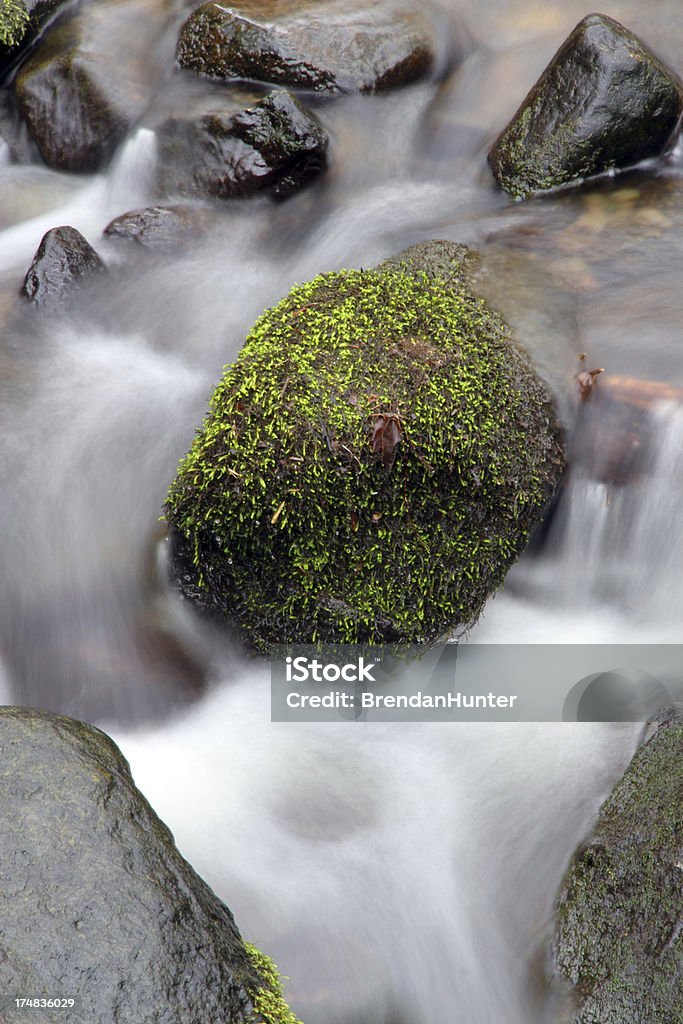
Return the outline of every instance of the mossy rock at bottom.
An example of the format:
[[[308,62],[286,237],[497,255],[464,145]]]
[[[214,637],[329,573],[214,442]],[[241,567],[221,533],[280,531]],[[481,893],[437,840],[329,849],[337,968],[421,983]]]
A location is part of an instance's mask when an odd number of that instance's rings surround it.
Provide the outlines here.
[[[591,835],[576,853],[562,885],[557,908],[557,924],[554,955],[557,970],[575,986],[576,1004],[573,1024],[683,1024],[681,990],[683,983],[683,704],[666,707],[649,723],[645,740],[600,813]]]
[[[231,912],[181,856],[170,833],[135,786],[127,762],[111,739],[98,729],[75,720],[27,708],[0,707],[0,848],[3,854],[2,886],[3,913],[0,967],[0,991],[6,995],[0,1019],[6,1024],[21,1024],[27,1010],[13,1007],[10,996],[75,998],[77,1005],[63,1012],[49,1009],[39,1015],[43,1021],[69,1020],[70,1024],[167,1022],[173,1024],[299,1024],[285,1002],[278,970],[267,956],[242,939]]]
[[[560,434],[549,393],[499,315],[470,293],[466,277],[467,251],[461,246],[435,241],[377,269],[330,272],[298,287],[257,321],[235,363],[227,368],[212,398],[209,413],[170,490],[165,513],[176,540],[174,567],[182,591],[238,626],[259,647],[290,642],[427,642],[473,622],[525,545],[546,507],[564,466]]]

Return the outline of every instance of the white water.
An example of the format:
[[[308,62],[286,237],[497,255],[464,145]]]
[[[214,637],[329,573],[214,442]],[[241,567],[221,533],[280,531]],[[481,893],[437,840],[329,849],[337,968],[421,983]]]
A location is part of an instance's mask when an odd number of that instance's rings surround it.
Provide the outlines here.
[[[196,251],[161,264],[130,264],[128,250],[100,237],[110,218],[152,200],[154,137],[145,126],[130,137],[107,174],[82,179],[0,164],[11,199],[0,203],[0,276],[4,309],[13,298],[44,230],[66,222],[82,230],[118,274],[98,290],[91,309],[45,326],[27,310],[10,320],[0,351],[0,575],[3,585],[0,627],[2,697],[91,719],[108,727],[130,759],[136,779],[192,863],[232,908],[243,933],[269,951],[292,980],[287,993],[306,1024],[433,1024],[542,1024],[555,1018],[543,955],[551,924],[552,902],[569,857],[632,754],[639,728],[631,725],[272,725],[267,669],[205,634],[190,611],[159,591],[152,566],[158,516],[168,482],[203,416],[210,389],[257,314],[299,281],[332,267],[368,265],[424,237],[444,237],[479,245],[490,260],[502,305],[547,370],[570,383],[579,349],[617,372],[682,382],[680,255],[656,221],[667,187],[638,203],[605,195],[589,202],[512,206],[490,187],[483,163],[487,144],[502,125],[500,107],[515,103],[577,14],[564,5],[442,3],[466,19],[480,46],[438,99],[423,85],[385,98],[344,99],[320,112],[333,137],[333,169],[325,183],[277,207],[257,201],[228,207]],[[679,528],[683,447],[681,413],[666,406],[659,411],[657,458],[646,481],[619,491],[573,476],[542,554],[522,559],[470,638],[476,642],[677,642],[683,605],[683,550]],[[200,701],[182,709],[186,670],[169,636],[210,662],[212,686]],[[674,48],[669,7],[661,4],[650,30]],[[490,73],[499,93],[484,93]]]

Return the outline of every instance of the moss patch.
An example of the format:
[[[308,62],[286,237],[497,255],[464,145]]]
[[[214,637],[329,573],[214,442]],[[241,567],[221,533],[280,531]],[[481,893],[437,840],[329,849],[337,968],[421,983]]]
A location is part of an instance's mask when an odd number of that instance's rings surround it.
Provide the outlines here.
[[[550,398],[499,316],[467,291],[461,276],[449,281],[398,268],[325,274],[297,288],[257,321],[236,362],[226,370],[212,398],[210,412],[171,489],[166,514],[179,539],[179,577],[187,593],[241,625],[254,643],[427,641],[474,619],[524,545],[547,503],[563,465]]]
[[[29,14],[22,0],[0,0],[0,45],[8,50],[12,50],[20,44],[28,29],[30,20]]]
[[[244,946],[251,965],[262,981],[261,986],[248,989],[254,1012],[248,1019],[248,1024],[302,1024],[286,1003],[283,992],[283,980],[273,960],[252,944],[245,942]]]

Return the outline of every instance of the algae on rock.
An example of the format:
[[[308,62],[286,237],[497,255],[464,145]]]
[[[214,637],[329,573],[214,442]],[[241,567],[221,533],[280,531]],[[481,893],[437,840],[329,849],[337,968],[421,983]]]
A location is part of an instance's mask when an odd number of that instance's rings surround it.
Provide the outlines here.
[[[27,32],[30,22],[30,18],[25,5],[21,0],[2,0],[0,7],[0,46],[10,51],[19,46]]]
[[[293,642],[428,642],[476,619],[490,593],[498,587],[541,517],[563,468],[563,456],[550,395],[498,314],[469,292],[463,270],[463,246],[433,242],[389,267],[324,274],[297,288],[257,321],[235,363],[227,368],[211,400],[210,412],[171,488],[165,511],[175,539],[174,565],[182,591],[239,627],[256,646]]]

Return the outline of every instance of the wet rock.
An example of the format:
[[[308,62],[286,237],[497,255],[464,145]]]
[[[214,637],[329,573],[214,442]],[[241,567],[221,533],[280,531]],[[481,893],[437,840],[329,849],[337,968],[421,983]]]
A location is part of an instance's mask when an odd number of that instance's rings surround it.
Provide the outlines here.
[[[203,115],[189,114],[187,118],[177,116],[169,119],[158,129],[159,161],[159,181],[162,192],[201,195],[224,199],[244,197],[264,192],[278,198],[285,198],[318,176],[326,167],[328,139],[319,122],[286,91],[278,89],[247,109],[238,107],[236,99],[225,98],[222,110],[213,110]]]
[[[62,304],[80,288],[85,280],[104,271],[105,267],[97,253],[80,232],[69,225],[51,229],[44,235],[23,283],[22,294],[38,306],[54,308]]]
[[[660,712],[648,725],[645,740],[602,810],[592,834],[575,855],[561,890],[558,907],[555,958],[559,971],[575,985],[578,1005],[574,1019],[577,1024],[647,1024],[657,1021],[680,1021],[681,1012],[680,994],[683,972],[683,705],[672,705]]]
[[[380,0],[371,4],[366,0],[299,0],[275,4],[258,0],[245,0],[234,6],[226,7],[216,2],[205,3],[191,15],[181,30],[177,48],[177,58],[181,66],[215,77],[247,79],[326,92],[368,92],[386,90],[425,77],[437,64],[437,30],[428,8],[425,12],[398,0]]]
[[[4,993],[78,998],[81,1004],[64,1015],[78,1024],[105,1021],[133,1024],[158,1019],[174,1024],[208,1020],[221,1024],[236,1024],[254,1020],[264,989],[278,986],[268,975],[266,958],[243,943],[231,913],[180,855],[170,833],[135,787],[126,761],[109,737],[97,729],[74,720],[24,708],[0,708],[0,846],[3,868],[0,883],[3,899],[2,955],[0,959],[0,988]],[[3,1019],[12,1024],[26,1014],[3,1007]]]
[[[19,110],[45,163],[56,169],[86,172],[96,171],[106,164],[119,144],[146,107],[154,75],[154,61],[148,54],[151,32],[145,22],[148,4],[137,5],[130,2],[119,5],[92,5],[51,25],[17,74],[13,88]]]
[[[175,574],[182,592],[229,623],[237,623],[251,642],[262,647],[285,642],[429,642],[475,619],[542,517],[563,468],[563,454],[549,392],[497,313],[471,293],[467,274],[474,259],[464,246],[435,242],[420,245],[375,270],[327,273],[296,289],[258,321],[241,352],[214,392],[210,414],[178,473],[167,502],[167,518],[176,535]]]
[[[566,185],[601,173],[628,168],[648,158],[659,156],[666,148],[678,126],[683,108],[683,87],[678,79],[639,39],[613,19],[595,13],[583,19],[561,47],[489,153],[489,162],[494,176],[501,187],[515,197],[525,197],[533,193]]]
[[[185,206],[156,206],[127,212],[111,221],[104,230],[104,235],[128,240],[147,250],[163,253],[169,253],[184,249],[188,243],[200,236],[208,229],[207,217],[202,211]]]

